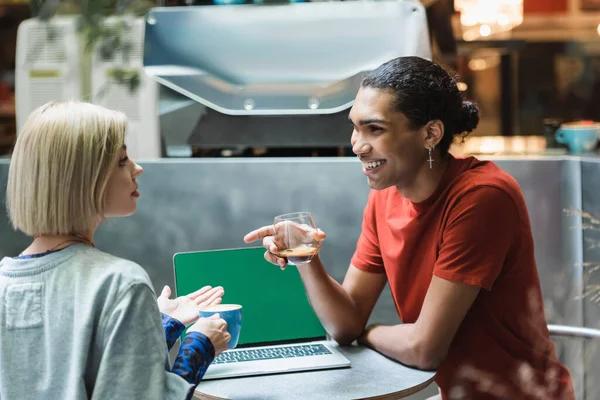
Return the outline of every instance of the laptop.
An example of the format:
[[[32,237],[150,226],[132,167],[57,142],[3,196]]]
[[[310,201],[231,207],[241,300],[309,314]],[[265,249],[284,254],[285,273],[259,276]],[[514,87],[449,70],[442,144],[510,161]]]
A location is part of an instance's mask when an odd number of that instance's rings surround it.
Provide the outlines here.
[[[219,355],[208,368],[203,380],[326,369],[350,367],[350,361],[326,340],[326,333],[309,302],[297,269],[292,265],[283,271],[263,259],[264,248],[233,249],[176,253],[173,258],[175,281],[177,296],[186,295],[206,285],[225,287],[222,304],[239,304],[243,306],[241,335],[236,349],[228,350]]]

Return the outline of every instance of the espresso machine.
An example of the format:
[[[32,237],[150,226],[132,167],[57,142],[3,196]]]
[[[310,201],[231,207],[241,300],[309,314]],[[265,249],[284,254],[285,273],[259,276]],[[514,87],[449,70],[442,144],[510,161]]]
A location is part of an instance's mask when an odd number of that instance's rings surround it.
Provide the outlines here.
[[[160,132],[165,157],[191,157],[194,148],[211,149],[228,149],[229,153],[249,148],[303,148],[348,146],[351,129],[348,120],[348,113],[364,74],[394,57],[412,55],[431,59],[431,48],[425,11],[420,2],[411,0],[379,1],[319,2],[267,5],[218,5],[154,8],[146,15],[143,62],[145,73],[159,83],[159,98]]]

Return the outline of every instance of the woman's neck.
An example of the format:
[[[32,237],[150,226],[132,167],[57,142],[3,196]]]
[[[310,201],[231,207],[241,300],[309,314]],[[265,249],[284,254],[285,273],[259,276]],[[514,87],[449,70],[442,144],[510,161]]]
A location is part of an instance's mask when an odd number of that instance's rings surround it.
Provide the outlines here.
[[[39,234],[35,235],[34,239],[30,246],[25,249],[21,254],[22,255],[39,254],[50,251],[55,251],[63,249],[72,245],[80,243],[95,247],[94,242],[94,230],[82,232],[83,233],[60,234]]]

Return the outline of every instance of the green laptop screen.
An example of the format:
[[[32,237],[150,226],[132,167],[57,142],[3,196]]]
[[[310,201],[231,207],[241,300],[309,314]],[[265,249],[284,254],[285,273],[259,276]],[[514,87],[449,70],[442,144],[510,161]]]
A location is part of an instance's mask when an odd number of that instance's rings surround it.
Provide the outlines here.
[[[264,248],[243,248],[239,249],[178,253],[174,255],[174,267],[177,296],[186,295],[206,285],[224,287],[223,304],[242,304],[242,327],[238,346],[269,342],[284,342],[305,339],[324,338],[326,333],[309,303],[299,274],[295,266],[290,266],[283,271],[278,267],[267,262],[264,258]]]

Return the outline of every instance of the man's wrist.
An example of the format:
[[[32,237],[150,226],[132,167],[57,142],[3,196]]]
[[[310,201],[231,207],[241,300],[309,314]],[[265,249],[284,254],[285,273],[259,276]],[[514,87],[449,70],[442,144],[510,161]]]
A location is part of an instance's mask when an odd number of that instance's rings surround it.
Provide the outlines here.
[[[319,255],[319,253],[316,253],[309,262],[305,264],[301,264],[300,266],[305,266],[312,267],[322,265]]]

